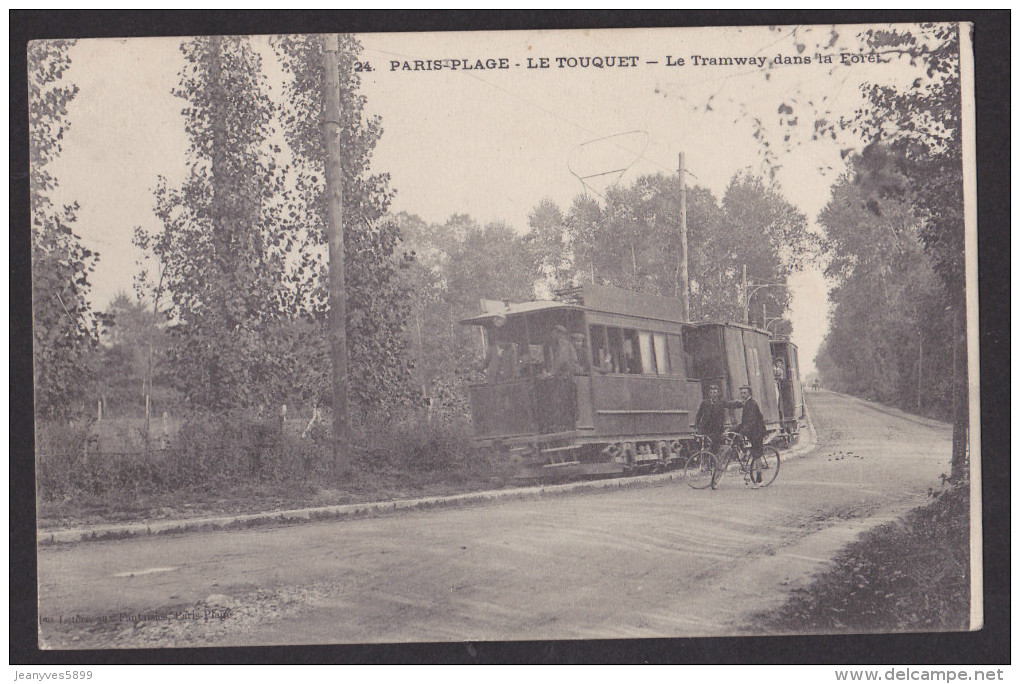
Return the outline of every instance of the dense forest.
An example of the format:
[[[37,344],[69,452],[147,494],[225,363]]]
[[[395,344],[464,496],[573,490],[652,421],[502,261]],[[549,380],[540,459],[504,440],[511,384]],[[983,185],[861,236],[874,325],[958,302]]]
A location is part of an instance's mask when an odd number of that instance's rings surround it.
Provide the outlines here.
[[[826,275],[830,278],[831,325],[817,362],[823,381],[833,388],[954,421],[954,472],[961,471],[967,420],[963,182],[959,38],[957,26],[929,25],[910,30],[869,31],[864,38],[866,45],[882,54],[907,55],[920,76],[906,90],[869,84],[864,87],[865,104],[845,126],[866,143],[860,153],[847,156],[847,171],[833,187],[831,198],[818,220],[825,230]]]

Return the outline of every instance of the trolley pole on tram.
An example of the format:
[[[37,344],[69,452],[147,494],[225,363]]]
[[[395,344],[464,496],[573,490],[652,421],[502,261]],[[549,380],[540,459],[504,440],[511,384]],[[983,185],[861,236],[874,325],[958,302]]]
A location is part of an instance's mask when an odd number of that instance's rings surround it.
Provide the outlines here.
[[[742,265],[741,284],[741,298],[740,305],[742,309],[743,321],[744,325],[749,325],[749,312],[751,297],[760,290],[772,287],[778,287],[787,288],[786,283],[756,283],[754,282],[748,283],[747,276],[747,269],[746,264]],[[766,313],[765,305],[763,302],[763,318],[762,325],[764,326],[766,322],[765,311]]]

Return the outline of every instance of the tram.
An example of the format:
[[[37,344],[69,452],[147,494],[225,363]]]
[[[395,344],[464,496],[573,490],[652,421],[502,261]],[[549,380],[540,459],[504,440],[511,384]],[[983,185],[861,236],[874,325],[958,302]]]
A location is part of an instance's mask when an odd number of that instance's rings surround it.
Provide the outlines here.
[[[515,303],[482,300],[483,312],[459,322],[481,328],[486,379],[468,387],[477,446],[502,452],[516,463],[520,478],[624,473],[629,471],[667,468],[679,463],[693,446],[695,414],[710,385],[719,385],[724,401],[737,399],[739,386],[748,385],[761,408],[771,435],[794,440],[803,412],[803,394],[800,387],[795,346],[788,341],[773,341],[767,331],[750,326],[728,323],[689,323],[683,318],[680,300],[592,284],[559,292],[556,300]],[[729,421],[736,424],[740,410],[730,410]],[[778,378],[779,358],[785,375]]]

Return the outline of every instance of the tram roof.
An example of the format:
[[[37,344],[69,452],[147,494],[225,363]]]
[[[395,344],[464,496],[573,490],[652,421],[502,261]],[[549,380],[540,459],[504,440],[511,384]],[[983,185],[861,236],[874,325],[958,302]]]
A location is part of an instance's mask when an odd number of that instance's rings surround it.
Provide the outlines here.
[[[563,310],[580,310],[585,308],[574,304],[557,301],[543,300],[524,302],[503,302],[492,300],[482,300],[483,313],[458,321],[464,325],[487,325],[498,319],[521,314],[533,313],[540,311]]]
[[[767,334],[771,339],[772,333],[760,327],[749,324],[740,323],[716,320],[710,321],[712,320],[689,324],[696,328],[716,326],[723,326]],[[772,341],[776,341],[774,337]]]
[[[542,311],[563,310],[583,310],[591,312],[614,314],[681,323],[685,323],[680,299],[632,291],[602,285],[587,284],[558,291],[556,300],[541,300],[518,303],[481,299],[482,313],[459,322],[470,325],[488,325],[496,319]]]
[[[609,286],[586,284],[560,293],[563,299],[514,302],[495,300],[481,300],[482,313],[459,321],[462,325],[492,325],[497,319],[543,311],[590,311],[676,322],[696,328],[720,325],[772,335],[768,331],[751,325],[721,321],[705,321],[694,323],[683,319],[680,299],[626,290]],[[772,338],[772,341],[793,344],[787,339]]]

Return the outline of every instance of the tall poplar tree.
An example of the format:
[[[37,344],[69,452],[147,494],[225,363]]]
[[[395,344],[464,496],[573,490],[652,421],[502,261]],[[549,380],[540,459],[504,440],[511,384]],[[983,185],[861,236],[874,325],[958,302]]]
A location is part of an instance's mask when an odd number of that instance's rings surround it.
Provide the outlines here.
[[[174,94],[186,102],[182,112],[190,144],[187,154],[190,174],[180,187],[171,187],[162,177],[156,192],[156,212],[164,227],[154,235],[139,235],[138,243],[150,249],[160,267],[162,288],[170,299],[167,314],[171,322],[171,363],[176,383],[193,405],[218,409],[255,406],[274,399],[272,339],[285,308],[287,296],[283,282],[287,250],[293,246],[281,225],[279,204],[283,183],[274,155],[280,151],[272,142],[275,107],[268,94],[260,57],[246,37],[198,37],[181,44],[185,62]]]
[[[78,87],[62,80],[71,63],[69,50],[75,41],[33,41],[28,48],[30,187],[32,214],[32,270],[34,355],[36,416],[46,417],[66,414],[83,403],[90,380],[88,359],[96,347],[98,318],[88,300],[90,285],[88,278],[99,256],[85,247],[74,229],[78,203],[60,206],[52,200],[59,183],[52,173],[52,162],[61,154],[63,138],[70,124],[67,120],[68,107],[78,92]]]

